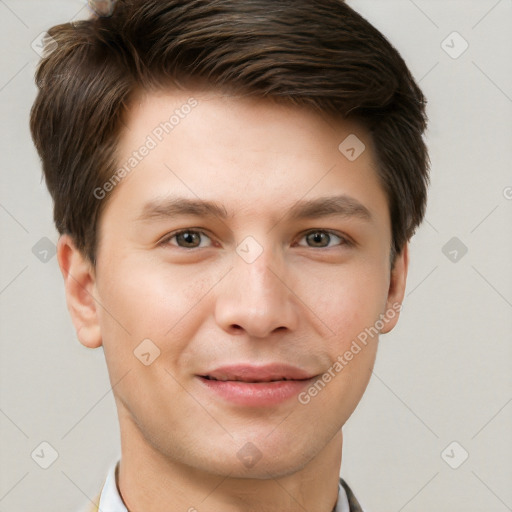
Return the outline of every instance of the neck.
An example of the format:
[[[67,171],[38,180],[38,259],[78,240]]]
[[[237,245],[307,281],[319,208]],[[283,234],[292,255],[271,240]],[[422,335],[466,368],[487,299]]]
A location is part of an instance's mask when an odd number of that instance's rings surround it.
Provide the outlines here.
[[[278,478],[250,478],[206,472],[171,459],[156,450],[144,438],[135,424],[126,417],[120,418],[122,458],[119,467],[118,489],[129,512],[149,510],[153,512],[219,512],[293,512],[312,510],[319,512],[332,512],[337,499],[342,447],[342,431],[338,431],[320,453],[300,469]]]

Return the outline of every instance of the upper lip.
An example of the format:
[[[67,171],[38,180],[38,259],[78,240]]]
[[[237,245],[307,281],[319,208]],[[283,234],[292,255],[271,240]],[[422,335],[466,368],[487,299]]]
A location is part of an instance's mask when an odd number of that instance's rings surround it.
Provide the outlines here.
[[[228,381],[259,382],[266,382],[284,380],[303,380],[312,379],[315,375],[299,368],[286,364],[272,363],[274,364],[261,365],[239,364],[219,367],[198,376],[219,380]]]

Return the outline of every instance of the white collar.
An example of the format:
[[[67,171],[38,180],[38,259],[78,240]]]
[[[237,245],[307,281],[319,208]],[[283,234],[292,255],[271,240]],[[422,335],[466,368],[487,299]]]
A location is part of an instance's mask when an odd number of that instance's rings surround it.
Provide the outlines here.
[[[101,494],[99,505],[99,511],[104,512],[128,512],[126,507],[123,502],[117,488],[116,479],[116,471],[119,461],[111,466],[107,475]]]
[[[116,481],[116,469],[118,465],[118,462],[112,465],[108,473],[102,490],[99,505],[99,510],[102,512],[128,512],[126,507],[123,502],[117,488]],[[339,483],[339,491],[337,504],[335,510],[332,512],[350,512],[350,509],[346,493],[343,487]]]

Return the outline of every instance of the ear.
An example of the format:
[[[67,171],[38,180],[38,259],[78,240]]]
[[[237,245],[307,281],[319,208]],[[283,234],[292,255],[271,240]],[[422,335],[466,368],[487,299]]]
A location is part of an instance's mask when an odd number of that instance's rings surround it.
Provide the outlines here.
[[[67,305],[80,342],[88,348],[96,348],[102,345],[102,341],[97,311],[99,306],[95,298],[95,272],[92,264],[76,247],[70,235],[62,235],[59,239],[57,247],[58,262],[64,279]]]
[[[391,331],[395,326],[398,320],[401,307],[404,298],[405,292],[409,261],[408,244],[405,244],[401,252],[396,256],[394,264],[390,274],[390,280],[386,305],[386,309],[384,313],[386,320],[380,334],[384,334]]]

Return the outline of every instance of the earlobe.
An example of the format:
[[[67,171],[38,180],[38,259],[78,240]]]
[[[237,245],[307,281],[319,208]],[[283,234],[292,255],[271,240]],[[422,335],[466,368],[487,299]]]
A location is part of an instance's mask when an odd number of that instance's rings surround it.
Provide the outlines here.
[[[385,326],[381,331],[381,335],[391,331],[397,323],[402,303],[404,298],[408,271],[409,259],[408,244],[405,244],[401,252],[396,257],[394,265],[391,270],[389,287],[385,313],[383,313],[386,319]]]
[[[98,306],[95,296],[95,275],[93,265],[76,247],[70,235],[62,235],[59,240],[57,248],[58,261],[64,280],[67,305],[79,340],[83,345],[89,348],[96,348],[102,345],[98,313]]]

